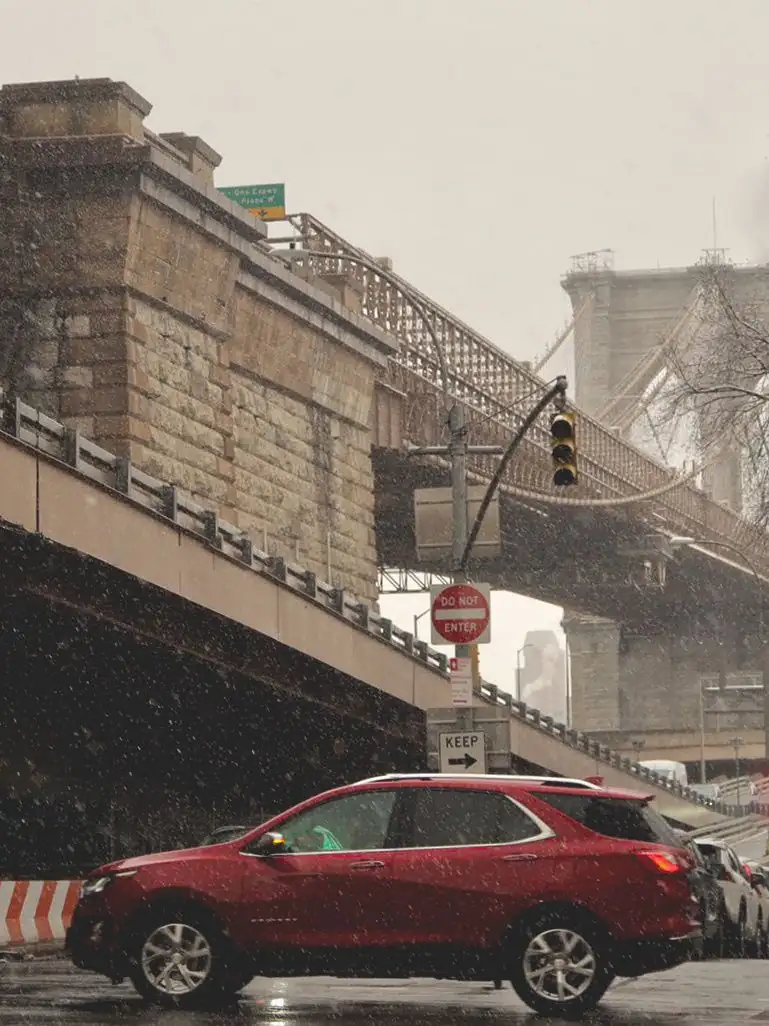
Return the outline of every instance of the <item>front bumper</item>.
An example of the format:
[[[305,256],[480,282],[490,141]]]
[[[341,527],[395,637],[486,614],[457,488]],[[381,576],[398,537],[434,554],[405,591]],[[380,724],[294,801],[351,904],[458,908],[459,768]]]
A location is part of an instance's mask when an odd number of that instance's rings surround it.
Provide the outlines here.
[[[96,972],[117,981],[124,979],[127,974],[127,966],[125,957],[120,948],[114,923],[111,919],[98,913],[84,914],[76,909],[65,939],[65,948],[76,967]]]
[[[634,977],[670,969],[691,959],[694,954],[702,949],[702,932],[698,929],[685,936],[670,938],[645,938],[641,940],[619,942],[612,951],[612,960],[617,976]]]

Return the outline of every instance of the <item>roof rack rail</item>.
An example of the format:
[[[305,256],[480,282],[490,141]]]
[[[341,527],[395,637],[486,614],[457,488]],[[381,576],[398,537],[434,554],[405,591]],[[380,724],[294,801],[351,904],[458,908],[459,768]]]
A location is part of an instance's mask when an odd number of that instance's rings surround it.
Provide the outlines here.
[[[559,777],[542,775],[504,774],[491,774],[447,773],[425,771],[414,773],[389,773],[357,781],[358,784],[404,780],[472,779],[491,780],[512,780],[531,783],[538,783],[547,786],[589,789],[600,789],[603,785],[598,783],[596,778],[588,779]]]

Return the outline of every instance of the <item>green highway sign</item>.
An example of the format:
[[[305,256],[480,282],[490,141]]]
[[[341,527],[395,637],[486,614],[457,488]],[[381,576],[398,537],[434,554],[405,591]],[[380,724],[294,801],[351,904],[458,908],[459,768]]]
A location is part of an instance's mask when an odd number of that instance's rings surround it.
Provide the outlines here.
[[[285,218],[285,184],[263,184],[259,185],[233,186],[219,189],[227,198],[243,207],[255,216],[265,220],[279,220]]]

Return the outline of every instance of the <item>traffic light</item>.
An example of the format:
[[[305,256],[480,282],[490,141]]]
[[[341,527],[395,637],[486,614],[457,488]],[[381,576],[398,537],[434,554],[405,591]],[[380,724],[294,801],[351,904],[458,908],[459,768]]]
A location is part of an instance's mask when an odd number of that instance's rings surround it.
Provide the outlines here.
[[[574,414],[565,410],[551,415],[551,438],[553,473],[553,484],[560,487],[577,484],[576,445]]]

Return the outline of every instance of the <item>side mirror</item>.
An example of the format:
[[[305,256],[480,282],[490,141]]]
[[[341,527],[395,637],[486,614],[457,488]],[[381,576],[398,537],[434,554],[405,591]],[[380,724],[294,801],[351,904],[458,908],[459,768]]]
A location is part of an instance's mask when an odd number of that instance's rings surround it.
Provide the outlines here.
[[[267,832],[260,837],[252,847],[252,853],[263,857],[267,857],[282,854],[287,851],[287,842],[284,836],[278,832]]]

